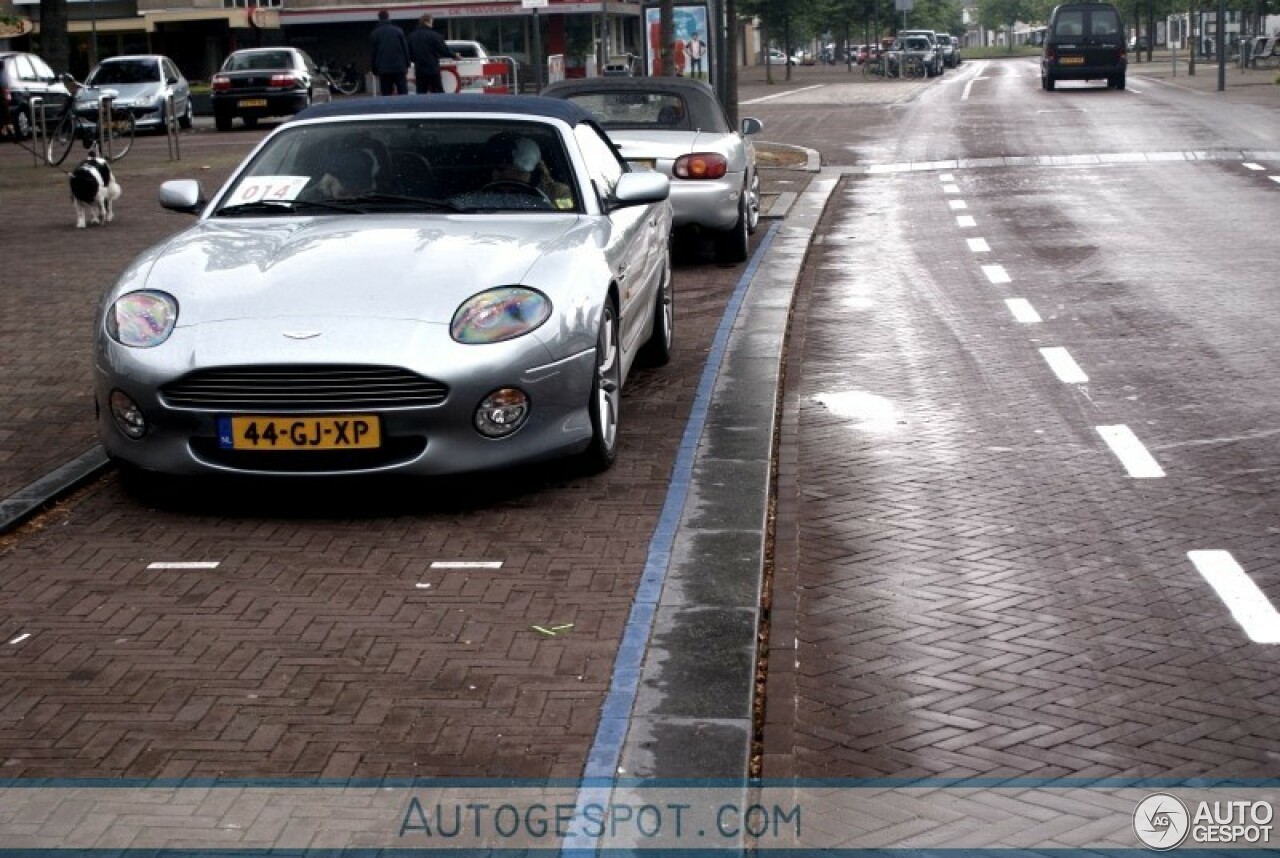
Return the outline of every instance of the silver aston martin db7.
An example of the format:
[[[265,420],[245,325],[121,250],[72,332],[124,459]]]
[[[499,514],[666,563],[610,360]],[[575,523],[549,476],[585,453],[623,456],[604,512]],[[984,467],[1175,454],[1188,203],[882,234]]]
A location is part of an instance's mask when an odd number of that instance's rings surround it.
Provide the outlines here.
[[[570,102],[533,96],[453,95],[368,99],[313,106],[268,135],[210,198],[195,180],[166,181],[159,193],[163,207],[197,215],[195,224],[142,253],[105,294],[96,319],[95,390],[98,434],[109,457],[135,471],[174,474],[248,473],[265,475],[442,474],[497,468],[575,454],[597,469],[610,466],[618,448],[620,391],[636,358],[657,366],[669,360],[673,333],[669,180],[660,173],[632,171],[589,114]]]

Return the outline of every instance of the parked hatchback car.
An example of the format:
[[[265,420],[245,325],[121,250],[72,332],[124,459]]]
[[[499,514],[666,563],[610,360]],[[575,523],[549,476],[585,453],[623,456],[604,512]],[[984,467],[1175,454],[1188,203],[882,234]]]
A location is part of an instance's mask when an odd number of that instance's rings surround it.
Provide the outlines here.
[[[764,129],[760,120],[745,117],[736,129],[731,125],[713,89],[703,81],[675,77],[573,79],[557,82],[543,89],[543,96],[569,100],[585,109],[596,120],[634,168],[657,171],[671,179],[670,199],[676,228],[709,230],[716,238],[718,257],[727,262],[742,262],[749,255],[749,235],[757,231],[760,209],[760,181],[752,136]]]
[[[287,47],[241,49],[229,55],[211,81],[211,100],[217,131],[230,131],[234,119],[238,117],[248,127],[254,127],[260,119],[268,117],[292,116],[314,103],[323,103],[331,99],[328,81],[308,54],[299,49]]]
[[[1040,68],[1042,87],[1047,91],[1053,91],[1057,82],[1064,80],[1080,81],[1105,80],[1108,88],[1125,89],[1127,58],[1122,17],[1117,7],[1109,3],[1069,3],[1057,6],[1051,14],[1041,55]]]
[[[102,60],[89,74],[82,89],[75,96],[75,109],[78,115],[92,122],[97,120],[97,94],[102,88],[116,91],[115,106],[128,109],[133,113],[137,129],[164,130],[166,102],[171,97],[180,128],[192,128],[193,112],[189,83],[169,58],[161,55],[123,55]]]
[[[657,173],[632,171],[584,110],[565,102],[535,96],[456,95],[338,100],[306,110],[269,133],[209,199],[195,179],[169,180],[159,189],[162,206],[199,216],[193,225],[143,252],[104,294],[96,320],[95,398],[99,436],[108,455],[128,470],[176,475],[267,475],[294,478],[346,475],[429,475],[497,469],[559,456],[578,456],[593,470],[610,466],[619,448],[623,391],[633,363],[665,364],[673,347],[674,291],[670,253],[669,180]]]
[[[7,120],[4,124],[11,126],[20,139],[28,139],[32,133],[30,106],[33,98],[42,98],[48,128],[53,127],[71,103],[70,93],[59,77],[43,59],[32,53],[8,51],[0,51],[0,105],[6,112]]]
[[[897,39],[902,40],[909,36],[923,36],[929,43],[931,55],[927,60],[926,67],[926,73],[930,76],[942,75],[945,70],[942,53],[938,50],[937,35],[933,30],[904,29],[897,32]]]

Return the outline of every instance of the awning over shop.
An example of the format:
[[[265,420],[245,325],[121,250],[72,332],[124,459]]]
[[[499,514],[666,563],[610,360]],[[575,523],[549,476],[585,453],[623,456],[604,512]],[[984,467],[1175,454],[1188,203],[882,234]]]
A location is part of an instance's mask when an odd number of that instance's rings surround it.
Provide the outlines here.
[[[426,12],[431,12],[437,20],[453,18],[468,18],[533,15],[534,9],[522,7],[520,0],[496,0],[496,2],[466,2],[435,4],[420,3],[404,5],[368,6],[335,6],[279,10],[280,25],[345,23],[350,22],[368,23],[378,8],[386,8],[393,20],[415,20]],[[537,10],[542,15],[573,14],[605,14],[637,17],[641,16],[641,5],[633,0],[550,0],[548,5]]]
[[[144,11],[139,13],[145,21],[146,32],[156,32],[158,25],[168,23],[184,23],[204,21],[225,21],[230,28],[279,29],[281,15],[279,10],[259,7],[252,8],[200,9],[175,9],[152,11]]]

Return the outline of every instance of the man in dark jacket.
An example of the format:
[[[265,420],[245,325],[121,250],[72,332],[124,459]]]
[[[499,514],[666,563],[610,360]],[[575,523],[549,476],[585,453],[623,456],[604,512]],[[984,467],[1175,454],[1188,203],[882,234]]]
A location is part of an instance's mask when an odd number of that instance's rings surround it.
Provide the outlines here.
[[[440,65],[440,59],[454,60],[457,56],[449,49],[443,36],[433,27],[433,14],[427,13],[421,16],[418,27],[408,38],[410,53],[415,70],[415,88],[417,93],[443,93]]]
[[[403,30],[397,25],[391,22],[389,14],[385,9],[378,13],[379,23],[372,32],[370,40],[371,58],[371,70],[378,76],[380,95],[408,94],[407,73],[410,61],[408,42]]]

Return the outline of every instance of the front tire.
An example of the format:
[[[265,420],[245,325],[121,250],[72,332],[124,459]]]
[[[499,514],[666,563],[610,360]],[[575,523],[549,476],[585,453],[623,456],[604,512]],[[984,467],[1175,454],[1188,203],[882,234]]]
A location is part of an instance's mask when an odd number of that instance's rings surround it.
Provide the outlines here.
[[[619,328],[615,301],[611,296],[602,309],[596,351],[590,398],[588,407],[592,430],[590,443],[582,458],[587,469],[594,473],[603,472],[614,464],[617,452],[622,380],[621,373],[621,356],[618,337]]]
[[[179,128],[183,130],[190,130],[193,126],[193,107],[190,99],[188,98],[185,111],[178,121]]]
[[[667,258],[653,311],[653,329],[650,337],[643,346],[639,356],[644,365],[651,367],[664,366],[669,363],[672,356],[674,337],[674,288],[672,275],[671,252],[668,248]]]

